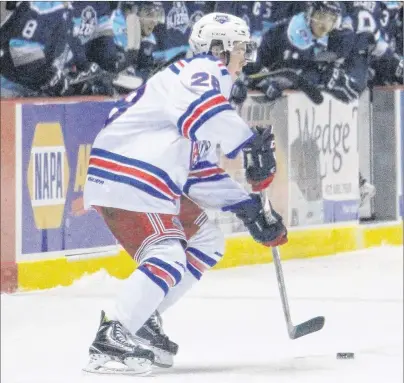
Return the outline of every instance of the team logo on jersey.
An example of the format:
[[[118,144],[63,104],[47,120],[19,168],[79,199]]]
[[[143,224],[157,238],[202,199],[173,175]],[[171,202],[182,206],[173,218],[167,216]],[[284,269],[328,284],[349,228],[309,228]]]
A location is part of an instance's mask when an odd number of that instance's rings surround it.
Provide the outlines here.
[[[198,163],[202,157],[203,157],[210,148],[212,144],[208,141],[198,141],[192,143],[191,163],[191,167]]]
[[[35,223],[38,229],[47,229],[58,228],[61,226],[69,180],[69,168],[61,125],[57,122],[41,123],[36,125],[31,152],[27,175],[27,183],[32,205]]]
[[[185,34],[189,27],[190,20],[187,8],[183,1],[176,1],[171,9],[168,13],[166,17],[166,25],[168,30],[171,29],[177,30],[184,34]]]
[[[300,29],[298,32],[298,33],[303,40],[307,42],[311,39],[310,38],[308,31],[305,29]]]
[[[88,6],[83,9],[80,18],[74,19],[75,26],[74,27],[74,36],[78,36],[82,43],[84,43],[94,34],[97,24],[97,14],[95,10],[92,6]]]
[[[215,16],[214,20],[220,23],[221,24],[223,24],[230,21],[230,19],[228,15],[222,14],[220,14]]]

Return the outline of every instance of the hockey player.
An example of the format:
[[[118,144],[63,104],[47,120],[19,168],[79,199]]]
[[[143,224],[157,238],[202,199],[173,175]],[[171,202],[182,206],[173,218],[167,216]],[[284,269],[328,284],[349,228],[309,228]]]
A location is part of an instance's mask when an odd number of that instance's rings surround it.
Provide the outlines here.
[[[130,67],[125,71],[129,74],[138,76],[144,80],[146,80],[155,66],[155,61],[153,57],[153,53],[156,48],[156,38],[153,32],[156,26],[164,23],[164,10],[161,2],[157,2],[147,1],[134,5],[133,2],[123,2],[121,6],[122,10],[117,10],[114,15],[114,26],[118,23],[122,25],[120,29],[124,32],[119,33],[115,33],[115,42],[126,55],[130,52],[131,48],[129,43],[131,39],[138,40],[135,47],[136,51],[132,53],[132,59],[128,59]],[[131,33],[138,33],[140,36],[130,36]],[[130,21],[134,24],[131,31]]]
[[[116,72],[120,70],[121,63],[119,53],[113,38],[113,31],[112,14],[115,9],[111,2],[73,1],[74,14],[73,21],[74,25],[73,32],[73,37],[76,37],[80,43],[80,47],[75,50],[75,63],[80,70],[88,65],[89,62],[95,62],[103,69],[110,72]]]
[[[243,221],[253,238],[266,246],[276,246],[287,242],[286,229],[279,215],[274,212],[275,222],[268,223],[259,197],[251,195],[226,175],[215,163],[214,150],[218,143],[227,157],[233,158],[242,150],[248,159],[247,179],[257,191],[269,185],[274,173],[273,138],[271,129],[251,130],[231,106],[228,101],[232,84],[246,62],[252,58],[254,50],[247,25],[243,20],[227,14],[213,13],[201,18],[194,26],[189,40],[194,57],[178,61],[154,76],[144,85],[121,101],[111,111],[104,129],[99,133],[92,148],[84,194],[85,205],[100,212],[113,234],[140,266],[123,284],[122,291],[117,295],[115,311],[108,319],[103,312],[99,329],[90,350],[90,362],[86,370],[94,372],[112,372],[105,363],[112,360],[122,363],[126,373],[149,373],[156,354],[138,338],[143,336],[139,331],[157,309],[163,311],[181,297],[186,290],[201,277],[203,271],[219,261],[223,250],[223,239],[212,226],[205,226],[203,213],[194,225],[196,230],[187,245],[187,238],[178,215],[181,211],[180,196],[185,193],[199,205],[211,206],[232,212]]]
[[[383,38],[383,34],[387,36],[383,31],[383,9],[380,2],[347,2],[346,6],[352,19],[352,24],[356,35],[354,47],[351,55],[354,59],[359,58],[363,63],[365,58],[368,64],[356,65],[356,69],[358,73],[366,73],[370,64],[372,76],[371,82],[375,85],[392,84],[397,83],[402,84],[404,71],[404,58],[395,52],[389,45],[387,41]],[[356,82],[365,82],[366,87],[367,77]]]
[[[164,10],[161,2],[146,2],[141,4],[138,14],[141,27],[141,34],[142,38],[136,66],[137,71],[143,79],[147,79],[155,64],[153,54],[156,49],[156,38],[153,32],[156,26],[164,22]]]
[[[156,41],[156,49],[153,55],[154,59],[158,62],[166,62],[179,54],[188,52],[189,48],[188,40],[192,26],[203,16],[213,11],[214,6],[214,2],[210,1],[163,1],[165,23],[157,26],[155,31]]]
[[[215,6],[215,11],[220,12],[229,13],[241,18],[247,23],[251,31],[252,37],[259,47],[262,37],[265,32],[275,27],[280,21],[287,19],[300,12],[304,11],[307,6],[306,2],[302,1],[297,2],[281,1],[238,1],[234,2],[230,1],[218,1]]]
[[[1,27],[0,32],[0,43],[1,97],[25,97],[43,95],[62,95],[66,93],[68,86],[67,79],[64,73],[65,66],[71,57],[67,39],[70,30],[71,14],[70,2],[31,2],[26,1],[18,3],[13,12]]]
[[[322,2],[313,2],[306,12],[301,12],[290,18],[285,20],[264,34],[258,53],[258,59],[256,65],[250,65],[247,69],[246,74],[253,74],[263,69],[275,73],[258,82],[251,82],[245,85],[262,91],[270,101],[280,98],[284,89],[299,89],[299,85],[290,78],[297,74],[316,86],[322,82],[318,64],[326,57],[332,56],[334,61],[346,54],[344,44],[334,43],[330,36],[331,32],[340,26],[342,11],[340,4],[336,2],[320,1]],[[237,88],[240,87],[240,94],[243,95],[242,80],[235,83],[234,98],[238,104],[243,98],[238,96]]]

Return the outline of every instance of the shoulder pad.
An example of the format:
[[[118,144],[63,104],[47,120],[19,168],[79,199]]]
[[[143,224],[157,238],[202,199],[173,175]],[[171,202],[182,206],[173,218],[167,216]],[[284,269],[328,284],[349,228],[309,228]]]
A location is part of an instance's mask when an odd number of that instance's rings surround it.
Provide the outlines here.
[[[209,71],[216,73],[219,68],[219,70],[221,75],[225,76],[229,75],[229,72],[228,72],[226,67],[222,62],[221,60],[213,56],[204,54],[202,55],[197,55],[188,59],[183,60],[189,63],[191,63],[196,61],[198,66],[202,64],[204,68],[209,69]]]
[[[30,2],[30,8],[39,14],[46,14],[54,12],[58,10],[65,9],[67,9],[66,5],[65,7],[65,2],[59,1],[43,1],[45,2],[37,1],[34,1]]]
[[[303,12],[296,15],[290,19],[289,25],[287,31],[288,38],[291,43],[297,48],[303,50],[310,48],[313,44],[313,36],[311,31],[307,23],[305,18],[305,14]]]

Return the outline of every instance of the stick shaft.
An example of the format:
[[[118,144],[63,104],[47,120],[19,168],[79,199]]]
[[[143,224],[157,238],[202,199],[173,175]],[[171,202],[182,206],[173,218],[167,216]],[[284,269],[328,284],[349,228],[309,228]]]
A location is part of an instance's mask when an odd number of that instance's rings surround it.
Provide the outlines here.
[[[272,247],[272,254],[277,278],[278,288],[280,293],[282,305],[283,310],[287,326],[289,333],[293,325],[291,319],[290,311],[286,289],[283,273],[280,257],[280,255],[278,247]],[[272,214],[272,210],[266,191],[262,191],[260,194],[264,209],[267,215],[268,222],[275,220]]]

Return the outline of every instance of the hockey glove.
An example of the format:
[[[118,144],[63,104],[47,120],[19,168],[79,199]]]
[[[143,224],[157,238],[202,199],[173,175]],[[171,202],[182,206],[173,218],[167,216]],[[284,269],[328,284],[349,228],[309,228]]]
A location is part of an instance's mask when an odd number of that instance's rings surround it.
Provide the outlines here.
[[[272,214],[275,219],[273,223],[268,223],[266,217],[259,195],[251,194],[251,199],[240,205],[235,209],[230,209],[238,218],[242,220],[254,240],[266,246],[270,247],[279,246],[287,243],[287,230],[282,221],[282,217],[272,209]]]
[[[60,70],[56,70],[54,74],[51,78],[45,85],[41,87],[41,91],[43,91],[46,95],[53,96],[66,96],[72,93],[70,88],[68,79],[64,73]]]
[[[356,88],[355,80],[351,77],[342,69],[334,67],[331,67],[325,71],[322,82],[325,91],[326,91],[339,100],[345,103],[349,103],[359,98],[359,92]]]
[[[241,74],[234,83],[231,90],[229,101],[235,104],[235,105],[239,105],[243,104],[247,97],[248,93],[248,81],[245,75]]]
[[[273,101],[281,97],[282,97],[282,91],[276,81],[275,81],[269,77],[265,79],[264,79],[257,84],[257,89],[258,89],[264,93],[266,98],[270,101]]]
[[[275,142],[275,138],[273,132],[273,127],[270,125],[266,127],[257,127],[253,128],[257,136],[243,148],[244,167],[246,171],[246,179],[248,183],[252,185],[252,190],[255,192],[260,191],[266,188],[270,185],[274,178],[276,171]]]

